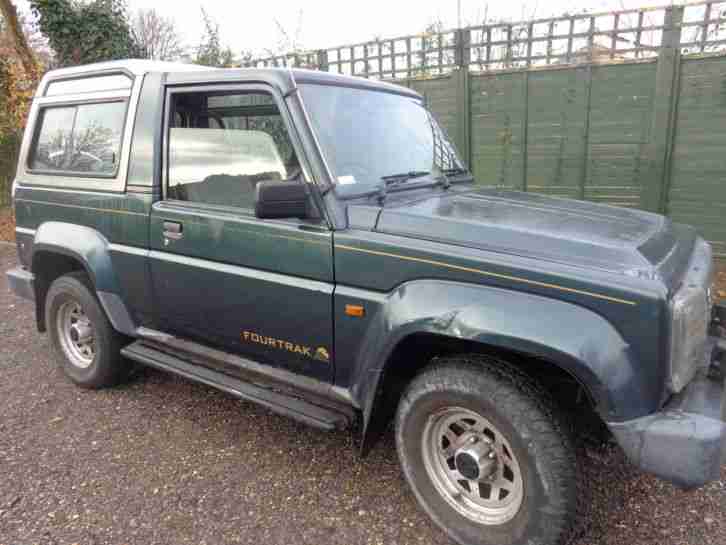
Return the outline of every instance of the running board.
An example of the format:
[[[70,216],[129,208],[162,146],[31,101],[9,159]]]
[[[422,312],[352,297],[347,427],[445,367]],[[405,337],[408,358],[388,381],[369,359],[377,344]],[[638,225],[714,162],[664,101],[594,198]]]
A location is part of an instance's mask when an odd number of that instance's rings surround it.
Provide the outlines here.
[[[127,346],[121,350],[122,355],[134,361],[182,376],[218,389],[239,398],[259,404],[273,411],[308,425],[324,430],[345,429],[350,422],[345,414],[272,389],[249,383],[214,370],[190,363],[178,357],[152,347],[139,340]]]

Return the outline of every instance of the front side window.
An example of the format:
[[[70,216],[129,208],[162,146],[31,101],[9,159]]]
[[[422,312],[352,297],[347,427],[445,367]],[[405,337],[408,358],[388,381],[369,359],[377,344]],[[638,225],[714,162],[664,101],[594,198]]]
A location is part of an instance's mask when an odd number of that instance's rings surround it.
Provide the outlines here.
[[[59,173],[75,173],[106,176],[113,175],[117,169],[126,114],[126,102],[115,102],[44,108],[39,115],[38,128],[35,141],[30,154],[29,165],[31,170]]]
[[[301,84],[301,93],[313,126],[335,178],[337,192],[343,196],[352,196],[374,191],[388,180],[405,178],[406,173],[417,173],[417,179],[421,176],[438,177],[451,171],[464,169],[453,144],[420,100],[413,97],[380,91],[329,85]]]
[[[255,185],[263,180],[301,180],[301,170],[284,123],[277,106],[271,95],[263,92],[180,92],[172,95],[168,141],[168,196],[173,199],[193,202],[253,209]]]

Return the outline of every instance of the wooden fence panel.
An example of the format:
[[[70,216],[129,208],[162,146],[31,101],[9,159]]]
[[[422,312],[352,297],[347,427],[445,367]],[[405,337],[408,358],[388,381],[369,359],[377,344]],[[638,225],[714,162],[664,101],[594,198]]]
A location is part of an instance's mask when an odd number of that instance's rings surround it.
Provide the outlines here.
[[[488,22],[463,28],[424,33],[253,60],[249,66],[300,66],[394,81],[418,90],[457,145],[480,184],[584,199],[666,213],[679,221],[693,224],[714,246],[718,255],[726,258],[726,0],[704,0],[674,5],[650,6],[599,13],[579,13],[526,21]]]
[[[457,103],[458,98],[456,86],[452,81],[452,76],[446,76],[446,77],[434,79],[412,80],[411,79],[408,86],[423,96],[428,107],[434,115],[441,126],[456,140],[458,128]],[[457,147],[461,148],[461,143],[456,141]]]
[[[565,197],[582,198],[587,144],[587,125],[589,73],[587,68],[582,67],[532,72],[528,79],[528,109],[526,190]]]
[[[479,183],[483,185],[519,189],[523,189],[525,152],[526,85],[526,74],[521,72],[481,76],[471,76],[470,86],[471,98],[471,165]]]
[[[654,89],[655,64],[596,65],[592,70],[590,99],[587,161],[588,165],[583,198],[589,200],[628,207],[640,207],[648,159],[648,145],[651,139],[650,131]]]
[[[687,59],[682,61],[677,112],[676,117],[666,212],[674,221],[695,225],[701,234],[713,244],[714,252],[721,257],[726,258],[726,57],[718,57],[707,59]]]

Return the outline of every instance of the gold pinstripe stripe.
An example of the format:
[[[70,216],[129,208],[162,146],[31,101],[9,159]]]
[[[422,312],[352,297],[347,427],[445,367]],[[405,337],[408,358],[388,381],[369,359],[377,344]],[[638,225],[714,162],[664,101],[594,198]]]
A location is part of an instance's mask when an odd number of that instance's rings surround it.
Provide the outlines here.
[[[107,208],[98,208],[80,205],[60,203],[27,199],[16,199],[17,202],[26,202],[30,203],[81,209],[102,212],[107,212],[126,215],[131,215],[149,217],[150,213],[144,213],[129,211]],[[257,236],[290,240],[298,242],[322,245],[328,245],[330,241],[321,241],[285,235],[257,232],[247,229],[242,229],[235,226],[227,226],[228,229],[237,232]],[[180,221],[186,224],[191,224],[209,228],[207,223],[186,218]],[[172,222],[178,220],[168,220]]]
[[[51,206],[56,206],[70,208],[74,208],[102,212],[106,212],[127,215],[144,216],[148,216],[148,213],[143,213],[107,208],[98,208],[80,205],[60,203],[27,199],[14,199],[18,202],[25,202],[37,204],[41,204]]]
[[[588,296],[612,302],[628,305],[635,306],[636,302],[591,292],[544,282],[536,281],[520,277],[456,265],[444,262],[361,248],[336,243],[335,248],[410,261],[417,262],[490,277],[513,281],[535,286]],[[84,209],[101,212],[107,212],[127,215],[148,216],[148,214],[107,208],[97,208],[85,206],[24,199],[16,199],[16,201],[55,206]],[[286,236],[252,232],[244,230],[253,235],[281,238],[302,242],[320,244],[323,242],[312,240]]]
[[[553,289],[570,293],[575,293],[626,305],[637,305],[636,302],[578,289],[565,287],[559,285],[531,280],[524,278],[482,270],[461,266],[439,261],[407,256],[379,251],[366,249],[350,246],[340,244],[336,244],[334,248],[394,258],[438,266],[460,271],[473,273],[495,278],[514,281],[534,286]]]

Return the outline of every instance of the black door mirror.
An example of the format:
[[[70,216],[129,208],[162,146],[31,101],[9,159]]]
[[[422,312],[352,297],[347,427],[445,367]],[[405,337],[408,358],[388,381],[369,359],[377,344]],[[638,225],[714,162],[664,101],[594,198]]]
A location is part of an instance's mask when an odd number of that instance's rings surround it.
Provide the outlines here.
[[[308,192],[305,183],[290,181],[260,181],[255,187],[255,215],[260,218],[303,218],[307,216],[308,206]]]

